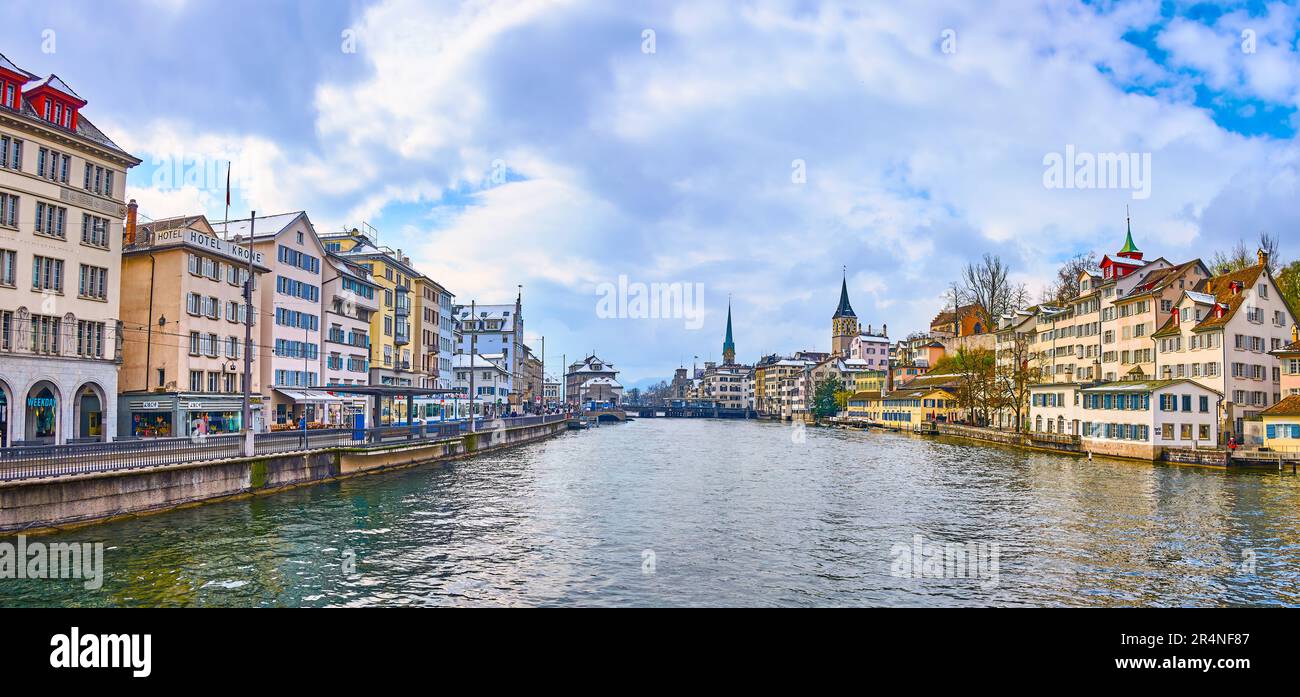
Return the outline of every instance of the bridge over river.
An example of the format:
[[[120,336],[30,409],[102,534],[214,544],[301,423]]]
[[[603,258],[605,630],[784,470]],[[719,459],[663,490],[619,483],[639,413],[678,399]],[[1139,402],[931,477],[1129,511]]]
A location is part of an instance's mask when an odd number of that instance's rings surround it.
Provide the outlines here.
[[[754,419],[758,417],[755,410],[742,408],[738,409],[721,407],[716,404],[676,404],[664,406],[632,406],[624,405],[625,412],[639,418],[712,418],[735,419]]]

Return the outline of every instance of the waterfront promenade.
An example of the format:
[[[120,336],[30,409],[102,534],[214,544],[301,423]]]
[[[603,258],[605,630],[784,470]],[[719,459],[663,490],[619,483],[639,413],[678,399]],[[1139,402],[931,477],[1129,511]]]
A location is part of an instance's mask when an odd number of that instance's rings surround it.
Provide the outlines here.
[[[287,432],[256,435],[256,456],[242,456],[242,437],[237,435],[149,442],[142,441],[6,450],[0,464],[0,531],[26,531],[82,524],[231,497],[263,493],[355,475],[463,457],[558,434],[568,427],[566,414],[481,420],[472,432],[466,423],[375,428],[363,431]]]

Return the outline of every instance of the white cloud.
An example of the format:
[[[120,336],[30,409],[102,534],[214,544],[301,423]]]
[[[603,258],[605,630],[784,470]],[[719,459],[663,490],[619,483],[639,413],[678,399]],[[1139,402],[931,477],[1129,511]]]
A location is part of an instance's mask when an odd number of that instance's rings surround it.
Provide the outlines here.
[[[740,5],[685,3],[642,8],[545,1],[438,3],[390,0],[366,8],[356,23],[364,75],[328,79],[314,88],[316,148],[289,153],[255,136],[201,134],[162,120],[137,133],[136,151],[154,153],[181,147],[211,156],[228,152],[258,163],[251,197],[265,210],[307,208],[319,226],[365,219],[390,223],[384,234],[463,300],[502,301],[522,282],[530,302],[530,332],[547,325],[552,350],[601,348],[627,367],[666,372],[670,356],[710,350],[721,330],[723,299],[733,293],[741,357],[828,344],[827,330],[842,265],[848,265],[854,302],[863,320],[904,334],[927,323],[962,265],[988,250],[1002,255],[1030,287],[1041,287],[1059,260],[1083,249],[1110,252],[1122,242],[1124,207],[1132,205],[1135,233],[1147,253],[1177,259],[1203,256],[1238,233],[1225,208],[1241,204],[1273,226],[1292,219],[1295,166],[1276,141],[1228,133],[1191,100],[1197,79],[1217,89],[1280,102],[1296,101],[1295,9],[1272,5],[1264,16],[1225,15],[1215,27],[1174,19],[1156,41],[1179,72],[1169,71],[1122,37],[1162,20],[1156,0],[1115,5],[1001,3],[897,6],[759,1]],[[706,282],[710,325],[704,332],[684,332],[664,324],[594,323],[592,285],[623,273],[646,280]],[[1043,156],[1070,146],[1082,151],[1151,153],[1151,198],[1139,201],[1125,190],[1053,190],[1042,187]],[[139,192],[154,208],[201,205],[200,191]],[[1258,53],[1240,54],[1240,30],[1248,22],[1260,36]],[[488,173],[501,164],[526,181],[492,182]],[[641,30],[656,30],[656,52],[641,52]],[[939,50],[944,30],[956,31],[956,54]],[[806,164],[807,182],[791,181],[793,160]]]

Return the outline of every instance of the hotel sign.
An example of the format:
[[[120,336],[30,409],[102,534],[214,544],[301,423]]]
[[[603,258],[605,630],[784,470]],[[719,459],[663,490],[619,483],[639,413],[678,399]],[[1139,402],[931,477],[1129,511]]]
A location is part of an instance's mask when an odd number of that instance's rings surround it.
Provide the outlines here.
[[[154,246],[186,245],[195,246],[229,259],[242,263],[247,264],[250,251],[245,247],[187,228],[179,228],[159,231],[154,234]],[[264,265],[264,253],[254,251],[253,262],[258,265]]]

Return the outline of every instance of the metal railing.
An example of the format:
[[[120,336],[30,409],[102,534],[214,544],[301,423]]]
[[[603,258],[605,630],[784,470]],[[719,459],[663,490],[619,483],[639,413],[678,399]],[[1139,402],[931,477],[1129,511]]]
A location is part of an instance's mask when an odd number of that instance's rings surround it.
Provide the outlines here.
[[[134,439],[104,442],[0,448],[0,481],[83,474],[239,458],[243,453],[243,437],[239,433],[190,437]],[[366,447],[408,442],[433,441],[457,437],[468,431],[468,422],[462,420],[372,427],[359,434],[352,429],[327,429],[268,432],[254,434],[255,454],[259,456],[347,447]],[[558,422],[568,418],[563,414],[493,419],[477,419],[476,428],[481,431]]]

